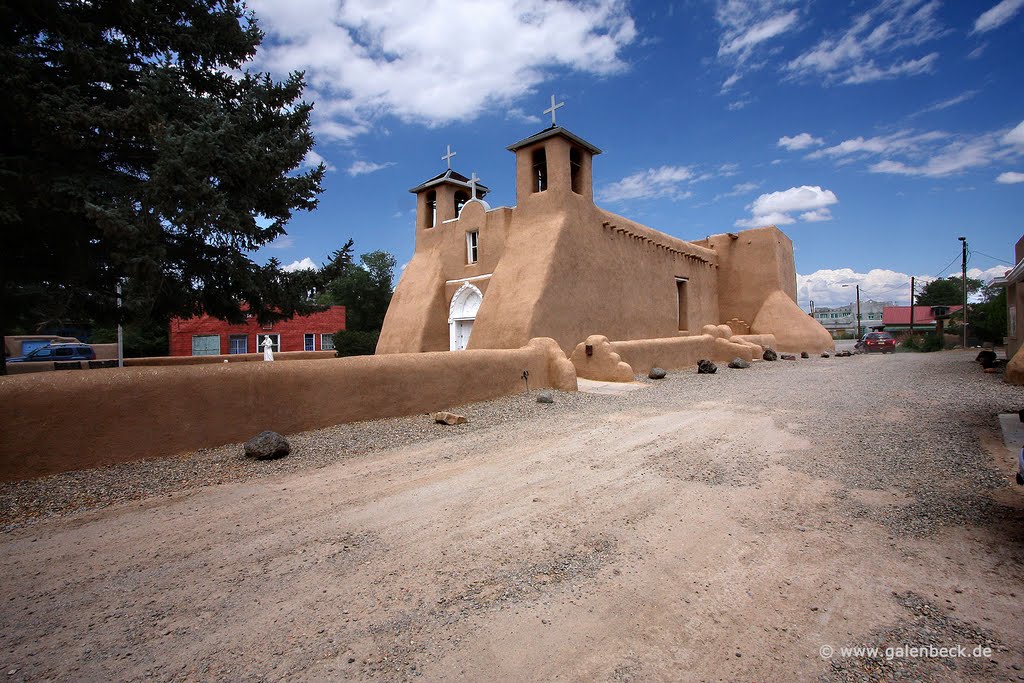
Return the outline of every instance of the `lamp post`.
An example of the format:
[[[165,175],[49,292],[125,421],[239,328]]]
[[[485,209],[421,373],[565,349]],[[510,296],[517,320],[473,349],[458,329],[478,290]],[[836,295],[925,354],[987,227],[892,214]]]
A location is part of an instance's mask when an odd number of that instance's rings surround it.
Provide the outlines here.
[[[857,314],[856,312],[857,324],[856,339],[860,341],[861,333],[861,312],[860,305],[859,284],[855,285],[856,295],[856,306]],[[845,284],[841,287],[849,287],[849,284]]]

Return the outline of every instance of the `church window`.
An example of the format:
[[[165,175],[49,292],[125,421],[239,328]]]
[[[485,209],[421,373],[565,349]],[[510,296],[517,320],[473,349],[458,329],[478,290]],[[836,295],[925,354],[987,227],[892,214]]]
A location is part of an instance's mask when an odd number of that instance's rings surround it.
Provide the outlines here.
[[[465,192],[460,190],[454,193],[454,202],[455,214],[457,218],[461,210],[466,203],[469,199],[469,195]]]
[[[427,227],[435,227],[436,223],[437,213],[436,192],[432,190],[428,192],[426,196],[427,208]]]
[[[570,164],[571,186],[572,191],[577,194],[582,194],[581,168],[582,158],[581,151],[577,148],[573,147],[570,151]]]
[[[479,250],[479,231],[470,231],[466,233],[467,259],[467,263],[472,264],[477,263]]]
[[[678,330],[683,331],[688,329],[687,294],[686,287],[688,279],[676,277],[678,313]]]
[[[532,171],[533,175],[532,192],[542,192],[546,190],[548,186],[548,174],[545,149],[541,148],[533,152],[532,157]]]

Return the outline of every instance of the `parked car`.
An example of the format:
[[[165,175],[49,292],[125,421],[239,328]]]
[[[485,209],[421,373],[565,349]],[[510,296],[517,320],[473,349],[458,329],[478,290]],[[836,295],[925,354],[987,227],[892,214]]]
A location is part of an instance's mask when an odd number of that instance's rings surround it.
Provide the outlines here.
[[[7,358],[7,363],[37,362],[48,361],[86,361],[95,360],[96,354],[92,346],[80,343],[54,343],[36,349],[26,355]]]
[[[895,340],[890,334],[883,332],[871,332],[865,334],[860,341],[856,343],[855,348],[864,352],[873,352],[890,353],[895,350]]]

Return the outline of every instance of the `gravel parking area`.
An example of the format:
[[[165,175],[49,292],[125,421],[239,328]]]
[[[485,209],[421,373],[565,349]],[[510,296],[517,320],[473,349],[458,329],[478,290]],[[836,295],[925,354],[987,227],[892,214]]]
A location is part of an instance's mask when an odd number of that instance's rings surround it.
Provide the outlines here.
[[[238,444],[171,457],[0,485],[6,588],[0,611],[1,664],[9,679],[244,680],[738,680],[1024,680],[1024,633],[1017,594],[1024,591],[1024,492],[1013,484],[1013,455],[1001,443],[996,415],[1024,408],[1024,390],[982,373],[970,351],[760,362],[746,371],[721,367],[715,376],[676,371],[640,390],[616,396],[556,393],[550,406],[524,395],[457,408],[470,423],[446,428],[420,416],[345,425],[290,436],[292,455],[273,462],[246,461]],[[986,647],[990,653],[977,657],[886,656],[896,645]]]

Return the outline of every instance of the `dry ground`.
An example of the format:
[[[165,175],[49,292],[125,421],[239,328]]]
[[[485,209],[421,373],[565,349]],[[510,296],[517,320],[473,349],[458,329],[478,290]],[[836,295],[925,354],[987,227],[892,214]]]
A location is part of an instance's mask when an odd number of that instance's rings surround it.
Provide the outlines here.
[[[10,527],[1,538],[0,675],[8,680],[192,680],[739,681],[1024,681],[1024,493],[1011,483],[1013,456],[998,440],[995,413],[1024,407],[1024,392],[980,371],[965,351],[766,363],[703,377],[685,371],[625,396],[557,395],[551,407],[523,397],[465,407],[472,423],[455,429],[431,425],[421,417],[342,427],[295,436],[293,454],[279,463],[242,463],[236,446],[169,460],[0,488]],[[87,485],[91,478],[120,482],[87,509],[30,520],[18,516],[17,502]],[[842,656],[840,647],[859,646],[988,646],[993,654],[981,658]],[[145,487],[147,472],[213,467],[220,485]],[[69,503],[50,502],[38,509],[64,510]]]

